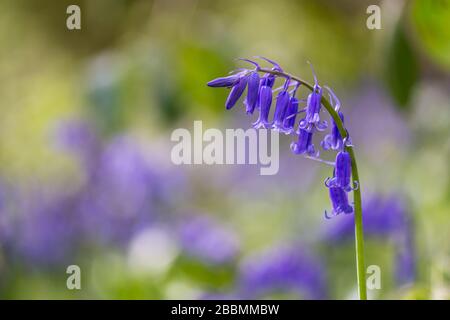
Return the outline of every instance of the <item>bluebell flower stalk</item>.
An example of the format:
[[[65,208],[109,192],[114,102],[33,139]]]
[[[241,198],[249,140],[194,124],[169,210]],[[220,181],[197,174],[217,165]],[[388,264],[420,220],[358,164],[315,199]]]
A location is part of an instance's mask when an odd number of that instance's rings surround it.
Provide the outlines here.
[[[299,103],[294,100],[296,89],[291,97],[287,92],[290,83],[297,83],[297,88],[301,85],[311,91],[307,99],[307,104],[305,109],[306,115],[298,124],[298,140],[290,145],[293,153],[303,155],[308,158],[318,160],[323,163],[330,163],[319,158],[319,153],[315,154],[315,149],[313,143],[313,135],[328,128],[327,122],[320,119],[322,105],[332,118],[332,131],[328,137],[323,140],[322,147],[326,150],[339,150],[335,163],[331,163],[334,168],[333,178],[327,180],[326,184],[329,189],[330,198],[332,205],[332,213],[330,217],[325,211],[325,216],[329,218],[342,213],[348,214],[354,212],[355,245],[358,292],[361,300],[367,300],[364,258],[364,246],[362,216],[360,183],[355,154],[348,132],[344,126],[343,115],[340,111],[341,106],[339,100],[331,89],[325,87],[329,93],[330,101],[323,94],[323,90],[313,69],[314,85],[300,78],[285,72],[276,62],[262,57],[258,57],[272,64],[272,68],[261,68],[255,61],[242,59],[255,65],[256,69],[251,72],[259,72],[264,74],[261,79],[258,99],[259,119],[253,124],[253,128],[271,128],[290,133],[295,133],[289,120],[299,111],[293,112],[294,108],[298,110],[298,105],[290,108],[290,102]],[[285,84],[278,96],[273,126],[269,119],[269,114],[272,101],[272,87],[276,78],[285,79]],[[240,92],[240,81],[232,87],[230,95],[236,91]],[[348,191],[353,193],[353,208],[349,203],[347,195]]]

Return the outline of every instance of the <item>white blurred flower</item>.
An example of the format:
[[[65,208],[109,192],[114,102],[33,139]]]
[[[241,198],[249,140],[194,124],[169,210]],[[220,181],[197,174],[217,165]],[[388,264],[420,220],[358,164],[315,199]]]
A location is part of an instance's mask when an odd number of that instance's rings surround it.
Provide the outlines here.
[[[156,275],[161,275],[168,270],[175,259],[179,251],[176,243],[167,230],[159,227],[152,227],[143,230],[135,235],[130,244],[128,252],[128,264],[131,270],[137,273],[146,273]]]

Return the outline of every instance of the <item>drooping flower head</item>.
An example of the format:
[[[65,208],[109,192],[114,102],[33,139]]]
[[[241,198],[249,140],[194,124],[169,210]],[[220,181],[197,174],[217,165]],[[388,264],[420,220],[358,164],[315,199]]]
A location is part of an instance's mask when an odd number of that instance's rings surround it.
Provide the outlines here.
[[[354,208],[349,204],[347,193],[358,187],[353,187],[351,165],[352,159],[346,148],[351,146],[348,133],[344,128],[346,135],[342,136],[338,126],[333,120],[331,131],[323,140],[321,144],[324,150],[339,150],[335,162],[326,161],[319,158],[319,154],[316,150],[313,141],[315,134],[328,128],[327,121],[320,119],[320,113],[323,100],[323,90],[311,64],[314,81],[314,86],[306,85],[313,90],[306,99],[306,108],[299,110],[300,100],[295,96],[301,83],[307,84],[302,80],[284,72],[280,65],[274,61],[263,57],[256,57],[264,60],[272,65],[271,69],[262,69],[256,62],[246,59],[239,59],[253,64],[256,68],[252,70],[246,69],[239,71],[239,76],[220,78],[209,83],[231,84],[232,88],[226,104],[229,109],[235,104],[248,84],[248,94],[245,102],[247,114],[252,114],[255,108],[259,109],[259,115],[257,121],[252,124],[255,129],[263,128],[276,130],[288,134],[297,133],[297,141],[291,143],[290,147],[292,152],[323,163],[333,166],[334,173],[332,178],[327,179],[326,185],[329,189],[330,199],[333,207],[332,216],[342,213],[352,213]],[[331,103],[341,120],[344,118],[339,100],[331,89],[325,86],[324,87],[329,93]],[[273,118],[273,121],[269,120],[274,91],[278,91]],[[296,116],[301,112],[306,112],[305,117],[299,121],[297,129],[295,128]],[[283,87],[273,89],[276,79],[284,79]],[[261,77],[257,76],[259,71],[265,74]],[[289,89],[292,85],[296,87],[291,91]]]

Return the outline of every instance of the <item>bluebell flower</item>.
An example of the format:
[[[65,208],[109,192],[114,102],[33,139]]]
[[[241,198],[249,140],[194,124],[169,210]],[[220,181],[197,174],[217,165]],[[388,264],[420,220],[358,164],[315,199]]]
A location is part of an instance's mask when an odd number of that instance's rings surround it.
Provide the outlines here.
[[[229,94],[225,104],[227,110],[231,109],[236,103],[242,95],[247,85],[248,80],[247,76],[242,76],[238,81],[232,88]]]
[[[242,72],[243,71],[236,73],[226,77],[220,77],[213,80],[207,83],[208,86],[213,87],[232,87],[236,85],[239,81],[240,79],[246,75],[246,71]]]
[[[299,101],[295,96],[298,89],[301,83],[297,83],[293,91],[288,104],[285,117],[283,124],[284,132],[287,134],[291,134],[294,130],[294,128],[296,121],[297,114],[299,113]]]
[[[239,275],[240,295],[247,299],[254,299],[267,297],[273,294],[281,293],[288,294],[294,294],[298,297],[309,299],[322,299],[326,298],[326,288],[323,268],[319,261],[296,246],[284,246],[280,247],[275,247],[258,254],[248,257],[241,265]]]
[[[232,108],[236,103],[242,95],[247,85],[248,80],[249,76],[249,70],[244,69],[229,76],[217,78],[207,83],[207,85],[211,87],[231,87],[231,90],[227,98],[225,105],[227,110]]]
[[[288,89],[290,81],[288,78],[285,83],[284,88],[278,93],[277,98],[274,115],[274,121],[272,127],[273,129],[278,131],[285,132],[284,123],[286,116],[287,110],[290,100],[290,96],[288,90]]]
[[[328,219],[341,213],[343,213],[348,214],[353,212],[353,208],[349,203],[347,194],[343,188],[339,187],[329,187],[329,196],[331,200],[332,206],[331,216],[325,210],[325,217]]]
[[[293,133],[296,120],[296,117],[298,113],[299,105],[299,101],[295,96],[291,96],[289,100],[288,106],[286,111],[286,115],[283,123],[283,127],[286,134],[288,134]]]
[[[271,127],[271,123],[268,118],[269,118],[270,109],[272,102],[272,88],[265,83],[261,87],[259,93],[259,116],[258,120],[254,123],[253,122],[253,127],[256,129],[263,127],[264,128],[269,128]],[[266,82],[268,81],[266,78]]]
[[[291,143],[291,149],[293,153],[298,154],[303,154],[312,155],[315,153],[315,149],[313,144],[312,142],[313,132],[308,130],[302,129],[300,128],[298,131],[298,141],[296,142]]]
[[[271,88],[273,88],[274,84],[275,84],[276,76],[272,74],[266,74],[261,78],[260,85],[265,85]],[[274,70],[274,68],[271,69]]]
[[[351,184],[351,176],[352,172],[351,165],[351,159],[349,153],[345,151],[340,151],[336,157],[334,175],[336,175],[332,178],[327,178],[325,183],[327,187],[338,187],[342,189],[347,192],[351,191],[353,188]]]
[[[253,113],[257,103],[260,86],[260,78],[258,72],[253,72],[249,75],[248,80],[248,92],[247,97],[245,101],[246,109],[247,114],[251,114]]]
[[[322,139],[321,145],[324,150],[328,150],[330,149],[335,150],[339,150],[343,148],[343,140],[334,120],[332,120],[332,122],[331,133],[326,135],[323,140]],[[344,121],[344,116],[342,112],[338,111],[338,114],[342,121],[343,123]]]
[[[317,78],[313,70],[313,72],[315,83],[312,92],[309,94],[307,99],[306,114],[305,118],[300,121],[299,128],[311,130],[312,128],[316,128],[317,130],[322,131],[327,128],[327,121],[320,121],[321,102],[322,96],[322,87],[318,83]]]

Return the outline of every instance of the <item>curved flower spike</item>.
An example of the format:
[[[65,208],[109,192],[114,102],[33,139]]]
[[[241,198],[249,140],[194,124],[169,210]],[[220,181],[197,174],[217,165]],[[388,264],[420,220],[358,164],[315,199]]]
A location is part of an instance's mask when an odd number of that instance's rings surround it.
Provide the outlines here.
[[[274,66],[274,70],[282,72],[283,70],[279,64],[272,60],[261,56],[255,56],[255,58],[258,58],[266,61],[270,63]]]

